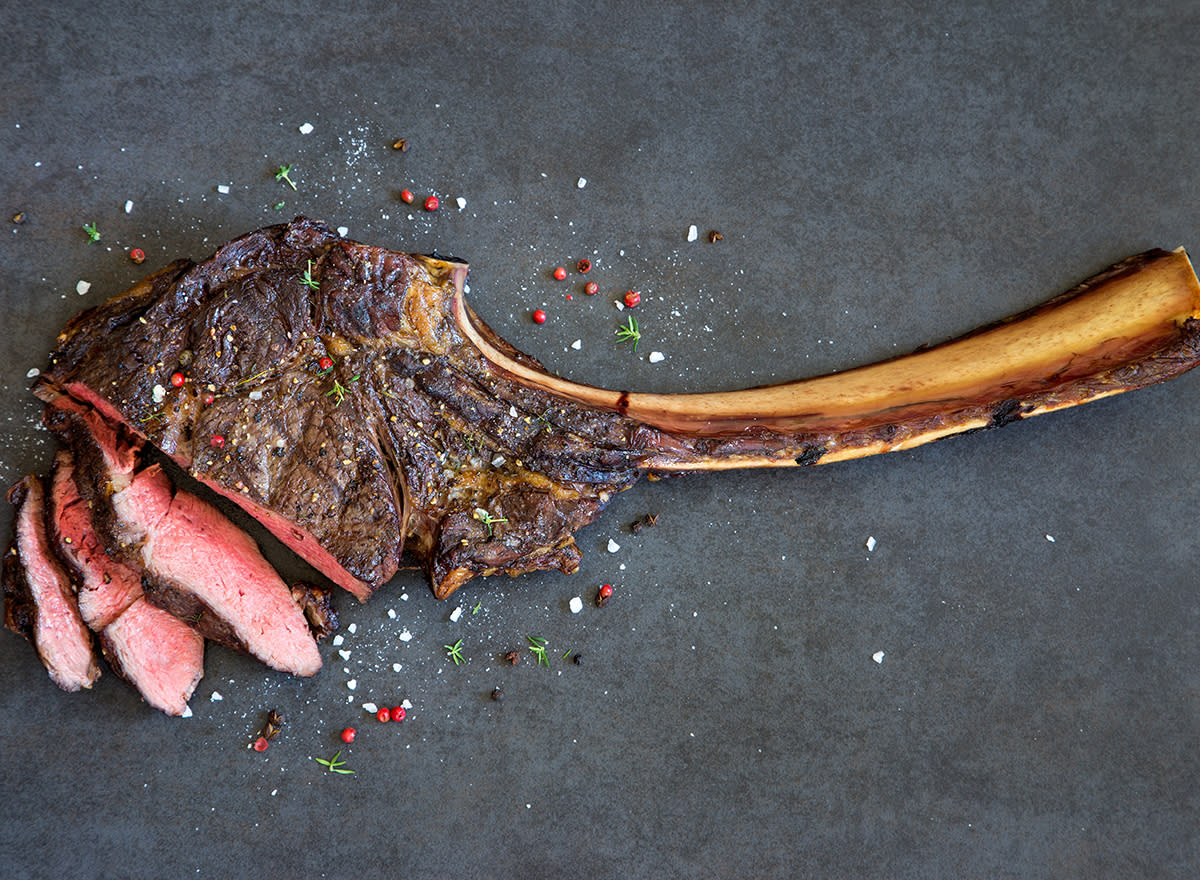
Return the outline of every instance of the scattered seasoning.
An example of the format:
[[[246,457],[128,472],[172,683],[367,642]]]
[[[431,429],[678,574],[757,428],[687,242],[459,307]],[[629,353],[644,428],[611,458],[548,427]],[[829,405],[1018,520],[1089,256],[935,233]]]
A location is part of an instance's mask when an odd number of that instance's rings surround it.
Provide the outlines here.
[[[520,650],[511,650],[504,655],[504,659],[510,665],[514,666],[518,664],[520,660]]]
[[[539,309],[532,312],[532,320],[538,324],[543,324],[547,321],[547,316],[544,310]]]
[[[641,335],[637,320],[634,316],[629,316],[626,324],[618,328],[615,332],[620,343],[633,341],[633,351],[636,351]]]
[[[408,143],[406,139],[400,138],[393,143],[392,148],[405,153],[408,149]]]
[[[345,761],[340,759],[340,749],[331,759],[327,760],[319,758],[315,760],[329,771],[341,774],[353,775],[355,771],[351,769],[344,769]]]
[[[452,659],[456,666],[464,664],[466,662],[461,653],[462,649],[463,639],[459,638],[453,645],[443,645],[448,657]]]
[[[647,514],[631,524],[630,529],[633,534],[637,534],[641,532],[643,528],[652,527],[657,524],[658,518],[658,514]]]
[[[294,190],[298,189],[291,179],[289,175],[292,165],[280,165],[275,173],[275,179],[286,183]]]
[[[588,282],[585,286],[584,290],[587,295],[596,295],[599,291],[599,287],[598,283],[594,282]]]
[[[478,614],[481,610],[482,606],[482,600],[479,600],[472,609],[471,614],[474,615]]]
[[[390,721],[390,710],[385,707],[377,710],[376,715],[378,722],[386,722]]]
[[[546,654],[547,639],[541,637],[527,636],[530,651],[537,659],[537,664],[549,667],[549,663]]]
[[[210,444],[214,447],[219,448],[224,446],[225,439],[222,435],[218,434],[214,434],[210,439]]]
[[[139,248],[134,248],[129,251],[129,257],[132,262],[136,264],[140,264],[144,262],[146,258],[146,256],[143,250]]]
[[[576,267],[577,271],[581,274],[585,274],[590,271],[592,265],[590,260],[585,258],[578,261]]]
[[[625,292],[623,299],[625,306],[629,308],[633,308],[640,304],[641,300],[640,292],[629,290]]]
[[[613,594],[613,587],[609,584],[603,584],[599,589],[597,593],[596,604],[599,607],[604,607],[612,596]]]
[[[571,661],[573,664],[579,666],[583,663],[581,654],[577,653],[572,656]]]
[[[254,750],[260,752],[265,751],[269,745],[269,741],[264,737],[260,736],[255,741],[253,745]]]
[[[272,209],[278,211],[284,207],[286,203],[285,201],[279,201],[272,206]]]
[[[20,211],[12,216],[11,221],[15,224],[20,225],[25,223],[27,218],[26,212]]]
[[[430,195],[425,201],[424,206],[425,210],[429,212],[434,212],[438,210],[440,203],[438,197]]]
[[[260,735],[260,739],[264,739],[268,741],[272,740],[280,733],[284,719],[283,715],[276,710],[272,709],[268,713],[266,721]]]
[[[404,707],[399,705],[391,708],[390,713],[390,719],[394,722],[401,722],[405,720],[406,716],[406,711]]]
[[[501,688],[497,687],[492,690],[490,695],[492,700],[500,703],[503,699],[503,692]]]
[[[413,193],[407,189],[403,189],[400,193],[401,200],[408,204],[412,204],[415,198]]]
[[[312,261],[308,259],[306,268],[301,278],[303,284],[313,290],[319,290],[320,284],[312,276]]]
[[[318,364],[319,368],[323,371],[326,371],[332,369],[333,363],[332,359],[327,356],[324,356],[319,359]]]
[[[101,234],[98,231],[97,226],[94,222],[86,224],[82,227],[87,234],[89,239],[89,243],[96,242],[101,238]]]
[[[357,733],[356,729],[352,727],[347,727],[341,732],[340,737],[342,741],[348,744],[353,742],[356,737]]]
[[[183,386],[186,380],[184,375],[180,372],[173,372],[170,378],[170,382],[172,386],[177,388]]]
[[[210,405],[214,403],[215,399],[215,394],[212,392],[206,392],[203,396],[202,400],[205,405]]]
[[[708,235],[708,241],[711,243],[715,243],[723,239],[723,235],[719,231],[715,230],[711,230]]]
[[[553,277],[557,280],[564,280],[567,276],[567,272],[564,266],[559,266],[554,269],[553,273]]]

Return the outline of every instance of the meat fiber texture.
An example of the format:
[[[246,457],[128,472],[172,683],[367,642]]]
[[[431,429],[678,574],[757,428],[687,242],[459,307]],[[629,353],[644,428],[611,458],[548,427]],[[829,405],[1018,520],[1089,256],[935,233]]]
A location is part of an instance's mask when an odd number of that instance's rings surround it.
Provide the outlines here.
[[[237,238],[203,263],[177,262],[69,323],[34,391],[46,401],[79,400],[137,433],[210,487],[234,501],[324,575],[364,600],[406,563],[423,566],[440,598],[475,576],[546,569],[577,570],[580,555],[572,535],[638,476],[632,421],[575,406],[540,389],[507,380],[462,336],[451,311],[466,272],[465,264],[370,247],[343,239],[321,223],[302,218]],[[492,342],[535,367],[537,363],[493,337]]]
[[[63,448],[56,458],[46,510],[50,532],[56,550],[73,574],[79,610],[84,622],[99,635],[103,654],[117,674],[131,683],[149,704],[169,715],[182,715],[203,674],[204,639],[185,622],[146,601],[142,588],[143,570],[109,556],[94,528],[90,507],[80,494],[74,480],[75,467],[71,453]]]

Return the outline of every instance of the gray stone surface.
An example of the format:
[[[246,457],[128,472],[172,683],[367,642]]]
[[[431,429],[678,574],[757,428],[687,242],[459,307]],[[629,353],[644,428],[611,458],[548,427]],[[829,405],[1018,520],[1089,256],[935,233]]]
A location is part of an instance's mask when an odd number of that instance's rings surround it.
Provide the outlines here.
[[[0,876],[49,877],[1196,877],[1198,715],[1195,464],[1200,374],[1170,384],[997,431],[869,460],[798,471],[701,475],[636,486],[581,535],[582,571],[478,582],[439,604],[416,573],[401,574],[365,607],[341,599],[345,642],[314,681],[290,680],[222,649],[211,649],[190,720],[160,717],[110,673],[88,694],[59,693],[23,639],[0,632]],[[507,339],[572,379],[648,391],[731,389],[850,367],[940,340],[1034,304],[1126,255],[1151,247],[1200,246],[1196,213],[1199,8],[1193,3],[852,3],[256,4],[64,3],[32,8],[6,0],[6,57],[0,69],[0,183],[3,326],[0,365],[0,479],[48,468],[52,450],[25,388],[66,319],[178,256],[202,257],[236,234],[301,213],[322,218],[364,242],[469,259],[472,305]],[[616,297],[630,286],[643,292],[639,353],[615,345]],[[551,669],[499,660],[529,634],[549,639]],[[549,274],[585,255],[595,261],[596,298]],[[263,754],[246,749],[270,708],[288,717],[281,737]],[[355,776],[330,776],[312,759],[332,756],[348,723],[360,734],[343,752]],[[410,699],[405,723],[378,725],[359,706]],[[399,202],[403,187],[443,199],[434,216]],[[467,665],[451,665],[441,647],[461,637]],[[633,536],[628,523],[653,510],[660,524]],[[279,164],[292,164],[295,193],[272,178]],[[617,595],[603,610],[589,600],[608,581]],[[103,237],[91,245],[80,227],[93,221]],[[140,268],[124,257],[132,246],[149,255]]]

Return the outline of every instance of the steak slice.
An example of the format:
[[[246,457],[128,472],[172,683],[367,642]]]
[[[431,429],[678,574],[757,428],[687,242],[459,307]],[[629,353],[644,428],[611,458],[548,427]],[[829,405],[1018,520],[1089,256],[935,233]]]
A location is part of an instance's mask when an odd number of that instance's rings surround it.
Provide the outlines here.
[[[145,598],[139,597],[100,632],[100,643],[105,658],[116,673],[135,687],[148,704],[169,715],[182,716],[188,709],[188,702],[203,675],[204,640],[196,630],[171,614],[150,604]]]
[[[51,476],[47,512],[50,533],[53,545],[74,579],[78,604],[83,621],[94,631],[102,630],[114,621],[142,595],[141,571],[110,556],[95,533],[91,511],[76,487],[74,459],[69,449],[59,449]]]
[[[68,449],[60,449],[56,456],[47,507],[51,535],[56,550],[74,576],[81,618],[98,635],[102,652],[115,672],[135,687],[148,703],[169,715],[181,715],[187,708],[187,703],[203,675],[204,640],[199,633],[183,621],[143,600],[142,571],[109,556],[93,529],[90,509],[77,490],[73,457]]]
[[[59,563],[48,540],[44,514],[44,489],[42,479],[28,475],[10,489],[8,499],[16,508],[14,543],[5,557],[3,569],[6,626],[26,636],[34,645],[52,680],[63,690],[74,691],[91,687],[99,677],[100,670],[93,652],[91,636],[82,619],[68,576]]]

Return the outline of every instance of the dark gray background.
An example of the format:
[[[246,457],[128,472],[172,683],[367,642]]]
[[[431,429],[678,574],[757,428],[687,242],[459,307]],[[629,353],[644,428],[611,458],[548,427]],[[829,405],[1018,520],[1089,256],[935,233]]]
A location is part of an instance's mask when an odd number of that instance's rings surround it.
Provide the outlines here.
[[[1006,429],[868,460],[797,471],[708,474],[635,486],[580,536],[582,571],[476,582],[439,604],[416,573],[401,574],[365,607],[341,598],[347,660],[325,645],[326,667],[315,680],[290,680],[223,649],[211,649],[190,720],[161,717],[109,673],[87,694],[59,693],[23,639],[0,633],[0,875],[7,877],[1190,877],[1198,875],[1196,448],[1200,373],[1172,383]],[[1195,3],[432,3],[59,3],[51,10],[3,0],[7,47],[0,73],[4,356],[0,360],[0,476],[5,484],[48,465],[52,450],[25,389],[66,319],[178,256],[204,257],[229,237],[304,212],[370,243],[470,260],[471,304],[506,338],[575,380],[642,390],[729,389],[846,368],[938,341],[1033,304],[1148,246],[1200,248],[1197,212],[1200,12]],[[637,355],[615,343],[616,295],[636,286],[644,338]],[[497,657],[532,634],[549,639],[553,667],[504,667]],[[585,255],[596,261],[597,298],[549,275]],[[360,728],[344,778],[321,771],[345,724]],[[414,708],[403,726],[374,724],[359,705],[410,699]],[[246,750],[270,708],[288,716],[282,735],[265,754]],[[436,216],[401,204],[401,188],[443,198]],[[688,225],[723,231],[722,243],[686,242]],[[461,637],[468,663],[455,668],[441,647]],[[617,585],[609,608],[589,603],[602,582]],[[660,525],[633,536],[628,524],[653,511]],[[272,179],[289,162],[298,192]],[[149,255],[140,268],[124,257],[136,245]],[[92,221],[103,237],[90,245],[80,227]]]

